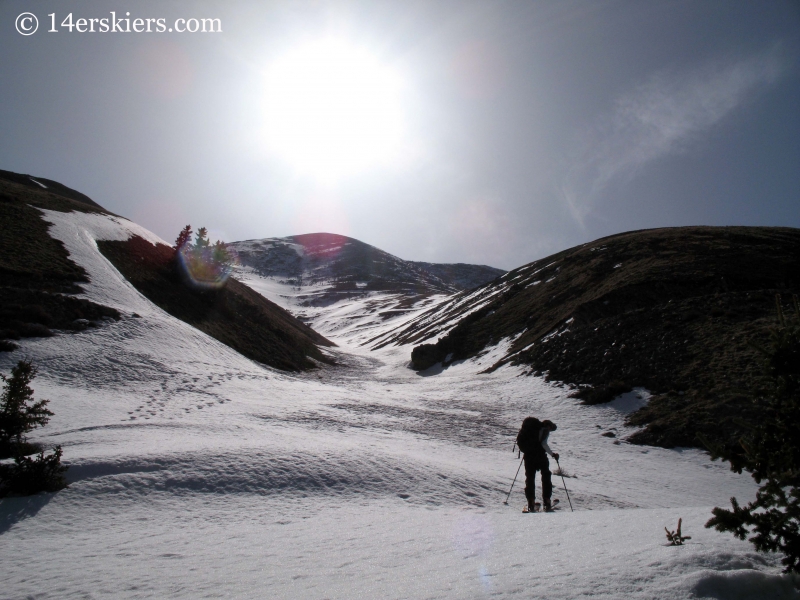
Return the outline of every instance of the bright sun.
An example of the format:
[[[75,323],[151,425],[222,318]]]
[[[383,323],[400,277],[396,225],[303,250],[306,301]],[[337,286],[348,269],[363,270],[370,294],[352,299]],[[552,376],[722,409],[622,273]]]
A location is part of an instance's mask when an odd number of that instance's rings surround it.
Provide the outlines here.
[[[397,73],[364,49],[339,39],[327,38],[297,47],[278,58],[267,71],[266,88],[266,137],[271,152],[285,160],[298,171],[325,180],[338,180],[378,164],[390,162],[398,152],[403,132],[402,81]]]

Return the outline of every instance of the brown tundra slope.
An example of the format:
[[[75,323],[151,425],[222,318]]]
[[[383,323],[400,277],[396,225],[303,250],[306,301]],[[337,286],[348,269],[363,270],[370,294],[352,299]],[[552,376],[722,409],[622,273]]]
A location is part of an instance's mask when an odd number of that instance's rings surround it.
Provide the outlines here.
[[[459,295],[419,317],[403,329],[372,341],[379,346],[391,343],[418,343],[438,337],[438,342],[418,345],[412,352],[412,364],[417,370],[478,355],[486,348],[504,338],[513,339],[508,354],[488,370],[507,363],[526,365],[528,374],[545,373],[548,378],[580,387],[579,396],[589,403],[606,401],[632,386],[643,386],[655,393],[648,406],[629,417],[629,424],[647,426],[630,436],[629,441],[672,447],[700,445],[696,435],[700,431],[712,439],[729,442],[738,435],[737,417],[749,418],[749,400],[762,374],[757,346],[767,344],[770,330],[776,323],[776,294],[780,296],[785,311],[792,311],[792,297],[800,292],[800,229],[771,227],[680,227],[628,232],[572,248],[521,267],[480,288]]]
[[[13,351],[17,346],[17,341],[24,338],[53,336],[56,331],[75,332],[120,318],[118,311],[77,297],[82,291],[81,284],[89,281],[86,271],[72,261],[62,243],[48,235],[49,224],[43,220],[40,208],[65,212],[75,211],[101,213],[107,212],[87,197],[56,182],[0,170],[0,302],[0,351]]]
[[[77,333],[95,327],[112,326],[114,321],[125,317],[113,308],[102,306],[79,297],[83,290],[81,285],[90,281],[90,274],[72,261],[62,243],[48,235],[49,226],[40,209],[111,214],[86,196],[55,181],[0,170],[0,312],[0,351],[15,351],[21,338]],[[315,361],[331,362],[318,347],[334,344],[279,307],[237,281],[229,280],[224,288],[210,292],[203,292],[186,285],[172,263],[173,249],[165,245],[156,246],[138,237],[122,242],[99,242],[98,246],[120,272],[145,296],[167,312],[201,330],[250,358],[279,369],[298,370],[314,367]]]

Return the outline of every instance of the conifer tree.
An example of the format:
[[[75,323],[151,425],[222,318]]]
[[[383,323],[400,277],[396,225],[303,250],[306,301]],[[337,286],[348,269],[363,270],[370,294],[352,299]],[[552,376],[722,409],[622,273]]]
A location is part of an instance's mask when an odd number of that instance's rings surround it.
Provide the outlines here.
[[[64,488],[67,484],[64,474],[69,468],[61,464],[62,450],[61,446],[56,446],[52,454],[46,456],[43,450],[34,459],[27,456],[24,434],[37,427],[46,425],[53,413],[46,408],[48,400],[34,401],[33,392],[29,384],[36,375],[37,370],[30,360],[21,360],[13,369],[10,377],[0,375],[5,385],[0,400],[0,448],[6,452],[11,451],[14,457],[14,464],[0,463],[0,498],[9,495],[31,495],[42,491],[54,492]]]
[[[177,238],[174,247],[177,252],[191,240],[192,232],[191,225],[187,225],[182,229]]]
[[[37,427],[46,425],[53,413],[46,408],[49,401],[45,400],[34,401],[33,392],[29,384],[36,375],[37,370],[30,360],[20,360],[16,366],[12,368],[12,373],[10,377],[0,375],[5,384],[0,401],[0,443],[7,445],[13,442],[19,448],[24,440],[25,434]]]
[[[207,236],[207,230],[205,227],[201,227],[196,234],[195,245],[195,249],[201,250],[209,246],[210,242]]]
[[[705,525],[721,531],[728,531],[741,539],[749,538],[757,550],[767,552],[783,552],[784,572],[800,573],[800,308],[795,295],[794,299],[795,317],[794,323],[788,323],[783,314],[779,296],[776,300],[779,324],[771,333],[770,347],[762,351],[765,358],[766,384],[754,400],[758,422],[740,422],[746,432],[740,441],[740,449],[733,451],[704,442],[711,451],[712,459],[721,458],[730,462],[732,471],[739,473],[745,470],[760,484],[755,501],[743,506],[731,497],[732,510],[713,508],[713,516]]]
[[[33,458],[26,456],[17,456],[13,465],[0,465],[0,498],[10,495],[18,495],[22,496],[35,494],[39,492],[57,492],[68,485],[64,474],[69,468],[61,463],[63,453],[61,446],[56,446],[51,454],[47,455],[43,451]]]
[[[208,230],[203,226],[194,233],[195,237],[193,243],[191,237],[193,233],[189,224],[180,233],[176,241],[174,266],[189,285],[202,289],[217,288],[224,285],[231,271],[235,255],[223,242],[219,240],[212,244],[208,236]]]
[[[222,241],[218,240],[212,247],[212,260],[219,265],[222,266],[228,265],[230,262],[230,254],[226,246]]]

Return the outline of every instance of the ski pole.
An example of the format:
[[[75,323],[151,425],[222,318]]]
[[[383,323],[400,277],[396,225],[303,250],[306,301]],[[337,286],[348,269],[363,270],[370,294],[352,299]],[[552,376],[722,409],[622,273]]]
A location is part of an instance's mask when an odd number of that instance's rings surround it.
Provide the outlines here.
[[[561,477],[571,510],[573,512],[575,511],[574,510],[572,506],[570,498],[564,479],[563,472],[561,469],[558,459],[556,457],[556,462],[559,468],[559,473]]]
[[[507,496],[506,501],[504,501],[503,505],[508,505],[508,500],[513,489],[515,482],[520,470],[524,460],[524,457],[520,462],[519,466],[516,473],[513,481],[512,482],[511,487]]]

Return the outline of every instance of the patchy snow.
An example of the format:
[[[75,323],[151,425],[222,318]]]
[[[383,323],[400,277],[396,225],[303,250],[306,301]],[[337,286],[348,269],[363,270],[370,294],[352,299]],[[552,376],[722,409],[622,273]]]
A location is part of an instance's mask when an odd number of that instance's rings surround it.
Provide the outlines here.
[[[96,239],[123,239],[135,233],[155,242],[157,238],[131,223],[110,216],[47,212],[52,234],[64,242],[73,259],[91,274],[85,297],[120,309],[125,318],[94,330],[20,342],[21,351],[0,354],[0,369],[4,374],[23,355],[32,358],[41,370],[34,384],[37,398],[49,398],[55,415],[49,425],[30,437],[45,444],[62,444],[71,486],[62,492],[0,501],[0,554],[3,566],[2,598],[274,597],[279,598],[642,598],[799,598],[789,579],[780,575],[777,556],[756,554],[749,543],[702,528],[714,505],[726,505],[730,495],[748,501],[756,490],[750,477],[736,475],[698,450],[634,446],[624,442],[624,416],[648,395],[639,389],[604,406],[582,406],[563,388],[507,364],[489,375],[480,371],[507,352],[513,339],[500,340],[479,357],[421,374],[408,369],[409,347],[390,346],[374,352],[362,343],[367,336],[390,331],[410,314],[379,316],[396,301],[380,295],[308,310],[309,318],[341,346],[327,350],[340,364],[300,375],[285,374],[253,362],[151,305],[97,252]],[[555,514],[522,515],[523,486],[518,478],[508,506],[503,503],[519,463],[511,448],[520,422],[529,413],[559,424],[549,443],[560,455],[565,478],[554,477],[555,493],[563,508]],[[291,286],[263,280],[260,291],[298,308]],[[690,540],[682,547],[667,547],[663,527],[674,529],[680,517]],[[562,483],[566,483],[575,512],[570,512]],[[617,440],[602,436],[604,431],[617,431]]]
[[[642,387],[638,387],[629,392],[621,395],[606,405],[613,409],[625,414],[629,414],[647,405],[650,399],[651,395],[649,391]]]
[[[371,346],[378,342],[374,340],[396,327],[403,326],[423,312],[447,299],[443,294],[410,299],[406,294],[389,292],[362,292],[357,296],[349,296],[334,302],[315,302],[317,298],[328,292],[331,286],[327,284],[293,285],[272,277],[264,277],[248,267],[237,269],[236,278],[305,322],[326,337],[339,344],[367,345]]]
[[[544,336],[538,341],[541,343],[546,343],[554,337],[559,337],[566,333],[570,331],[569,324],[575,321],[572,317],[569,320],[565,321],[564,325],[555,329]]]
[[[287,247],[294,251],[300,257],[306,256],[305,249],[302,244],[291,242],[284,238],[265,238],[261,239],[241,241],[236,243],[235,247],[237,251],[257,252],[267,250],[277,246]]]
[[[434,343],[443,337],[465,317],[485,307],[493,301],[497,295],[507,290],[507,284],[500,286],[493,287],[485,285],[470,291],[464,292],[450,296],[438,296],[436,302],[429,306],[423,307],[403,323],[397,323],[394,327],[386,329],[383,334],[374,339],[373,347],[380,345],[401,343],[400,338],[405,334],[412,332],[416,334],[415,344],[426,343]]]

